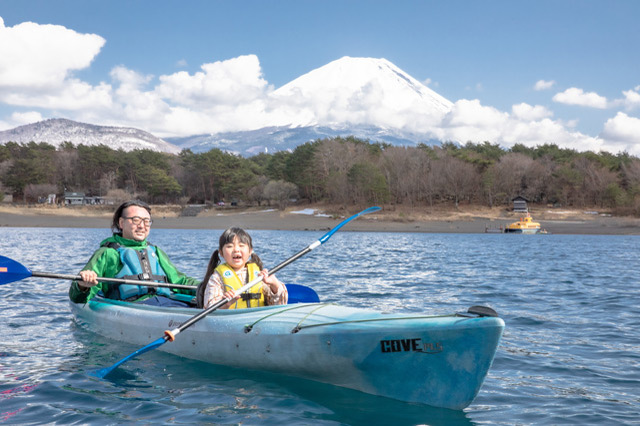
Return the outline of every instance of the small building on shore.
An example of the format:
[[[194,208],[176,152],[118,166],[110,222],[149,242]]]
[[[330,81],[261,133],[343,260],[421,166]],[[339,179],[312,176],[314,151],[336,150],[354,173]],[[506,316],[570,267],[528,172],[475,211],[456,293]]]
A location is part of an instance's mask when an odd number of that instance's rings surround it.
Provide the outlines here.
[[[514,212],[523,213],[527,213],[528,211],[528,207],[527,203],[530,201],[525,198],[521,196],[518,196],[512,199],[513,205],[513,210]]]
[[[85,193],[81,192],[65,192],[64,195],[64,205],[84,205]]]

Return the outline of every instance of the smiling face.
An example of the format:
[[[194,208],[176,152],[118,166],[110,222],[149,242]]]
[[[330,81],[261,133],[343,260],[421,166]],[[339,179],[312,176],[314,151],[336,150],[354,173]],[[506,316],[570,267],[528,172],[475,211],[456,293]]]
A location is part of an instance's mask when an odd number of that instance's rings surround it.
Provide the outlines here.
[[[145,209],[138,206],[129,206],[122,211],[122,215],[119,219],[119,225],[122,230],[122,236],[125,238],[137,241],[142,241],[146,239],[150,231],[150,224],[146,225],[144,219],[150,219],[150,213]],[[132,220],[127,218],[132,218],[134,217],[138,217],[143,219],[138,225],[134,224]]]
[[[237,236],[235,236],[232,242],[229,242],[223,245],[221,252],[224,259],[227,264],[236,271],[238,271],[244,267],[250,258],[252,250],[251,246],[247,243],[241,242]]]

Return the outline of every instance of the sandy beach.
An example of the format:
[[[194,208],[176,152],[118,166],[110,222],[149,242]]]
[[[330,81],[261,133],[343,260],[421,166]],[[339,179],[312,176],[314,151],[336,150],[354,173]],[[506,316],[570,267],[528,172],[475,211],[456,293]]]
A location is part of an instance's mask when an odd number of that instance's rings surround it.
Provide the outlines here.
[[[180,216],[182,209],[178,206],[153,206],[153,228],[178,229],[226,229],[232,225],[250,229],[281,230],[328,230],[335,226],[343,219],[358,212],[361,208],[353,207],[347,210],[323,206],[305,206],[292,206],[283,211],[271,208],[249,208],[245,209],[227,208],[204,209],[195,216]],[[427,208],[399,209],[395,207],[385,207],[381,211],[361,217],[351,222],[343,230],[348,231],[390,232],[465,233],[485,233],[487,229],[494,231],[519,219],[522,215],[503,208],[468,208],[462,207],[458,210],[431,209]],[[0,209],[0,227],[40,227],[109,228],[114,206],[55,207],[39,206],[29,207],[2,205]],[[602,212],[546,208],[531,208],[532,218],[551,234],[640,235],[640,218],[611,216]]]

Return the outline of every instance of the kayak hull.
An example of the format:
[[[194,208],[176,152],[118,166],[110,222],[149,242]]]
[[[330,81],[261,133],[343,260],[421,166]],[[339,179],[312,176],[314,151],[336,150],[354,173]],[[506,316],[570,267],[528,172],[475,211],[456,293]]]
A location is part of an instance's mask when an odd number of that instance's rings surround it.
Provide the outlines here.
[[[175,341],[161,345],[159,349],[173,354],[214,364],[269,371],[331,384],[400,400],[453,409],[463,409],[471,403],[479,391],[493,360],[504,326],[503,320],[495,317],[425,316],[402,314],[386,314],[371,310],[319,303],[312,303],[237,310],[217,310],[177,335]],[[78,322],[89,329],[106,337],[142,346],[162,336],[164,330],[173,330],[197,312],[188,308],[161,308],[96,298],[85,304],[70,304]]]

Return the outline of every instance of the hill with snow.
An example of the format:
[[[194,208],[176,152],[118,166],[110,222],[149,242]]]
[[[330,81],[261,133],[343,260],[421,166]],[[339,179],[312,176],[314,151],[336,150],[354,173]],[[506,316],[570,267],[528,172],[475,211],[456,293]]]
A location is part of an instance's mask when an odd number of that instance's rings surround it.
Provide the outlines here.
[[[136,149],[147,149],[161,152],[178,153],[180,149],[169,143],[147,132],[138,129],[122,127],[93,125],[65,119],[51,119],[18,127],[0,132],[0,143],[13,142],[21,143],[36,142],[46,142],[57,147],[64,142],[70,142],[77,146],[81,144],[90,146],[103,144],[113,149],[121,149],[125,151],[130,151]]]

